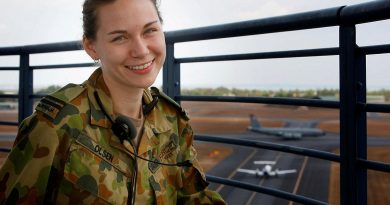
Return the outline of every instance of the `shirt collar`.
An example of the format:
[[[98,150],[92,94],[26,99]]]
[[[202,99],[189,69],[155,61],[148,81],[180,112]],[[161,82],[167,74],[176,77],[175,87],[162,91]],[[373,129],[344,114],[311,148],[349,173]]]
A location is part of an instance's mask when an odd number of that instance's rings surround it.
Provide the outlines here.
[[[90,119],[91,125],[94,125],[106,128],[110,128],[111,124],[110,120],[106,117],[102,109],[104,109],[111,119],[115,120],[115,115],[113,111],[113,105],[110,93],[108,88],[104,81],[101,68],[97,68],[90,77],[85,83],[89,87],[88,92],[88,96],[90,104]],[[162,102],[159,101],[155,107],[145,116],[145,125],[152,129],[155,134],[165,132],[171,129],[171,124],[164,113],[163,109]],[[146,105],[153,101],[153,96],[149,89],[144,89],[143,96],[143,104]],[[98,97],[102,104],[102,108],[95,97],[94,92],[96,92]]]
[[[113,106],[109,90],[104,81],[101,68],[97,68],[87,81],[86,83],[89,88],[88,91],[88,96],[90,104],[90,119],[91,125],[96,125],[101,127],[110,128],[111,124],[110,120],[106,117],[102,109],[104,109],[111,119],[114,119]],[[98,97],[102,103],[102,107],[98,104],[96,96],[95,98],[94,92],[96,92]]]

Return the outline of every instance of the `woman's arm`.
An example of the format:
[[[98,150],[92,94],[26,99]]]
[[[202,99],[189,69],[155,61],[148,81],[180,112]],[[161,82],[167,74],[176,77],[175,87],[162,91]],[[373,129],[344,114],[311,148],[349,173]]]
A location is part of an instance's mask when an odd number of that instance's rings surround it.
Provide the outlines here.
[[[190,205],[198,204],[221,205],[226,204],[220,195],[216,192],[207,189],[208,183],[206,182],[205,175],[196,157],[196,151],[193,146],[193,130],[187,122],[181,131],[181,135],[180,139],[182,140],[180,143],[181,148],[184,159],[188,160],[192,160],[194,166],[188,167],[183,167],[181,175],[181,188],[178,193],[178,199],[177,204]]]
[[[34,113],[33,115],[25,119],[21,124],[13,147],[2,167],[0,171],[0,204],[43,204],[52,197],[55,190],[52,186],[58,172],[59,163],[55,163],[56,153],[58,148],[59,140],[55,127],[40,114]]]

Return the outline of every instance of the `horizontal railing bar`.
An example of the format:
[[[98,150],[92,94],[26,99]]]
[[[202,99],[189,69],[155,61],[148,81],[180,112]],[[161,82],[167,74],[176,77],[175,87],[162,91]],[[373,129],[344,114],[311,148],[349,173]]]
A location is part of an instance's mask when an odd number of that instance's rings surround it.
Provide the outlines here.
[[[387,44],[383,45],[377,45],[367,46],[361,47],[359,48],[360,52],[366,55],[379,54],[390,53],[390,44]]]
[[[18,122],[3,121],[0,121],[0,125],[14,126],[18,126],[19,125]]]
[[[35,99],[42,98],[48,95],[49,93],[45,94],[36,94],[30,95],[30,97]]]
[[[15,94],[0,94],[0,99],[3,98],[19,98],[19,95]]]
[[[274,143],[259,141],[250,140],[236,139],[231,138],[196,134],[195,136],[195,140],[203,141],[214,142],[229,144],[245,146],[277,151],[312,157],[320,159],[332,161],[336,162],[340,162],[340,157],[337,155],[332,153],[316,150],[305,148]]]
[[[334,26],[338,25],[338,16],[339,10],[344,7],[335,7],[337,8],[332,8],[295,14],[281,16],[240,22],[217,25],[174,31],[166,32],[166,42],[171,43],[204,40],[217,39],[225,38],[261,34],[277,32],[283,32],[295,30],[309,29],[323,27]]]
[[[30,45],[26,46],[6,47],[0,47],[0,56],[3,55],[18,55],[24,53],[34,54],[35,53],[40,53],[59,52],[70,51],[81,50],[83,49],[80,43],[80,41],[68,41],[70,42],[52,43],[46,44]]]
[[[222,102],[226,102],[249,103],[259,103],[268,104],[291,105],[300,106],[319,107],[326,108],[339,109],[339,102],[337,101],[320,100],[302,99],[289,98],[267,97],[248,97],[226,96],[184,96],[175,96],[175,100],[184,101],[199,101]]]
[[[389,19],[390,17],[389,1],[376,1],[372,2],[348,6],[343,6],[315,11],[287,15],[262,19],[225,24],[214,26],[203,27],[169,32],[166,33],[166,39],[167,43],[184,42],[188,41],[207,40],[212,39],[234,37],[252,35],[268,33],[317,28],[322,27],[336,26],[347,23],[354,24],[364,23],[374,21]]]
[[[65,64],[49,65],[32,66],[31,65],[31,69],[49,69],[64,68],[68,68],[85,67],[92,67],[97,65],[94,63],[78,63],[76,64]]]
[[[17,98],[15,99],[19,98],[19,95],[17,95],[11,94],[13,95],[5,94],[0,94],[0,99],[3,98]],[[47,95],[49,94],[34,94],[29,96],[31,98],[41,98],[46,96]]]
[[[366,23],[380,20],[389,19],[390,17],[390,1],[386,0],[383,0],[379,1],[375,1],[347,6],[342,9],[340,13],[340,19],[342,24],[350,24],[348,25]]]
[[[366,104],[365,107],[365,111],[370,112],[375,112],[390,113],[390,105],[388,104]]]
[[[390,173],[390,163],[383,163],[377,162],[370,160],[361,159],[357,159],[359,166],[369,169],[379,171],[386,172]]]
[[[196,57],[180,58],[174,60],[179,63],[187,63],[200,62],[223,61],[243,60],[264,59],[286,58],[299,57],[307,57],[320,56],[339,55],[339,48],[321,48],[319,49],[296,50],[286,51],[268,52],[258,53],[238,54],[230,55],[208,56],[200,57]]]
[[[0,67],[0,71],[16,70],[20,70],[20,68],[18,67]]]
[[[9,148],[4,148],[0,147],[0,152],[4,152],[8,153],[12,150]]]
[[[269,188],[239,181],[226,179],[224,178],[214,176],[206,175],[206,179],[207,181],[226,185],[244,189],[257,192],[257,193],[261,193],[292,201],[308,205],[328,205],[328,203],[327,203],[313,199],[283,191],[271,188]]]

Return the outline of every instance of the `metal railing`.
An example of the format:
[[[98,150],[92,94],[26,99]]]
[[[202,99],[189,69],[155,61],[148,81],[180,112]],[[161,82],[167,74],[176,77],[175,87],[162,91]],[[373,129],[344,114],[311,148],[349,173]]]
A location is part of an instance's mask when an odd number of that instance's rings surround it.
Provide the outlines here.
[[[390,1],[374,1],[362,4],[338,7],[309,12],[249,21],[169,32],[165,33],[167,45],[167,57],[163,71],[163,91],[177,101],[201,101],[254,103],[292,105],[340,109],[340,155],[322,151],[271,143],[211,136],[197,135],[196,140],[239,145],[278,151],[313,157],[340,163],[340,204],[344,205],[357,204],[367,204],[367,169],[390,173],[390,164],[367,160],[367,112],[390,112],[390,105],[382,104],[367,104],[366,99],[366,56],[375,54],[390,53],[390,45],[379,45],[363,47],[357,46],[355,25],[369,22],[390,19]],[[182,96],[180,92],[180,63],[208,62],[213,61],[227,61],[259,59],[325,56],[339,55],[340,101],[309,100],[285,98],[249,97],[203,96]],[[174,58],[175,43],[202,40],[252,35],[326,27],[339,26],[339,47],[301,50],[213,56],[182,58]],[[19,70],[19,95],[0,95],[0,98],[19,98],[19,122],[32,113],[33,99],[42,97],[42,95],[33,95],[33,69],[47,69],[81,67],[90,67],[94,63],[29,66],[29,54],[81,50],[79,42],[58,43],[38,45],[0,48],[0,56],[11,55],[20,55],[20,67],[0,67],[0,70]],[[241,188],[278,197],[305,204],[326,204],[328,203],[282,191],[212,176],[206,176],[209,181]],[[8,122],[0,121],[0,125],[17,125],[17,122]]]

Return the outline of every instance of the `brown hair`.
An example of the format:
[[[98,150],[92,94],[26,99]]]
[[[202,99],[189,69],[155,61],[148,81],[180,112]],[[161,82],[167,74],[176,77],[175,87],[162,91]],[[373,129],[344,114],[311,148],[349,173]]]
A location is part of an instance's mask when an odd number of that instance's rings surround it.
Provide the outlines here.
[[[85,37],[91,40],[95,40],[96,38],[96,33],[98,28],[97,21],[97,12],[99,8],[105,5],[110,4],[115,2],[117,0],[85,0],[83,6],[83,12],[82,10],[83,16],[83,27],[84,37]],[[158,15],[160,21],[162,24],[162,20],[160,12],[158,8],[158,4],[157,0],[150,0],[153,4],[154,5]]]

